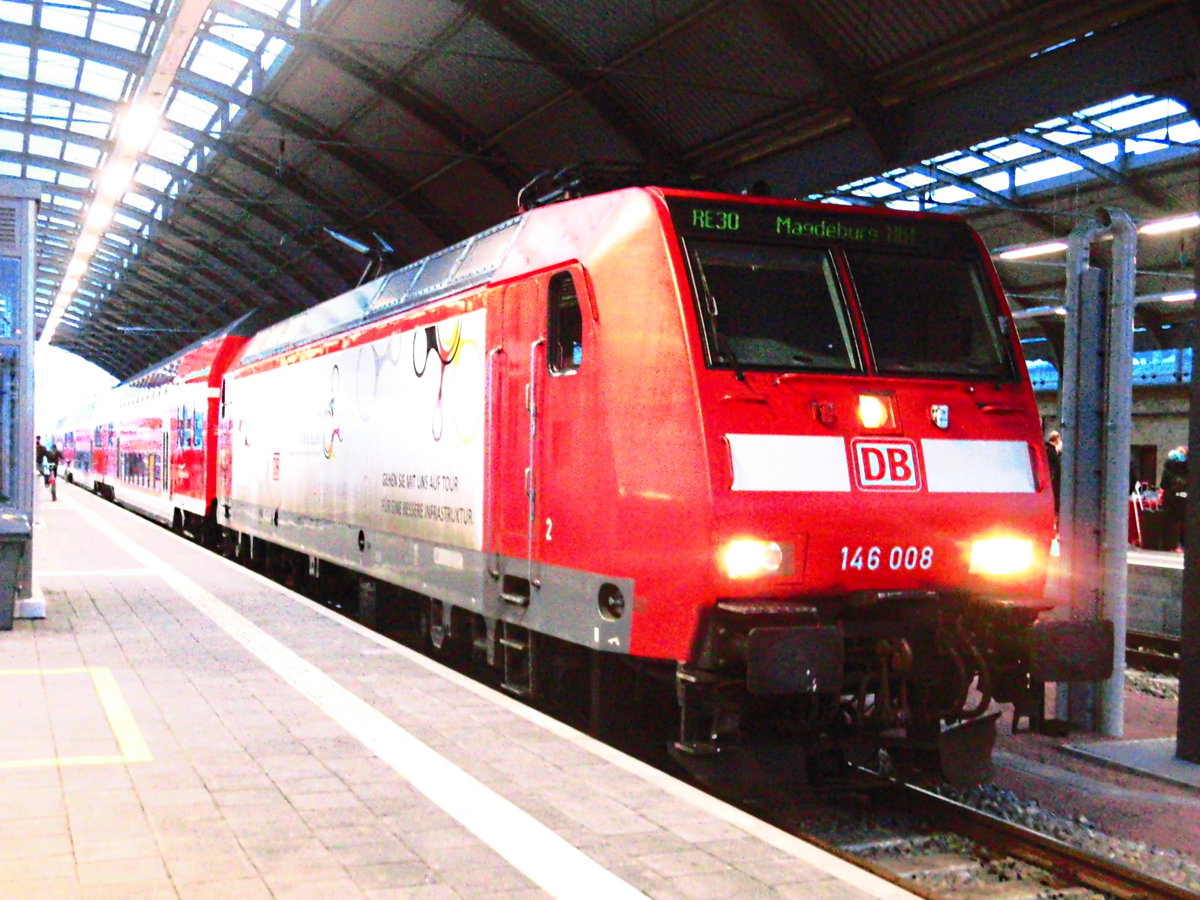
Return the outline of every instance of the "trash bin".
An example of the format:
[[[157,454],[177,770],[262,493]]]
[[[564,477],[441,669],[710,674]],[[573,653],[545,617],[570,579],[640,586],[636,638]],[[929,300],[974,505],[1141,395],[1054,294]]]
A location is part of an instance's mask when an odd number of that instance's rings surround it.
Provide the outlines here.
[[[30,565],[31,531],[28,517],[7,514],[0,516],[0,630],[7,631],[13,628],[15,604],[18,592],[28,587]]]

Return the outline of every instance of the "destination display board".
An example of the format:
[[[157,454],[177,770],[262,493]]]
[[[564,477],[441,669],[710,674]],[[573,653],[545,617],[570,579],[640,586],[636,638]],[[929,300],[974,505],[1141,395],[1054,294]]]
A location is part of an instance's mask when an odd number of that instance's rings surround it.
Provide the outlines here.
[[[899,216],[883,212],[871,216],[848,206],[845,213],[838,208],[799,207],[753,203],[738,204],[695,200],[670,199],[668,202],[677,231],[683,236],[696,235],[747,240],[769,240],[775,242],[834,243],[883,249],[905,249],[957,256],[978,254],[978,250],[965,223],[947,218]]]

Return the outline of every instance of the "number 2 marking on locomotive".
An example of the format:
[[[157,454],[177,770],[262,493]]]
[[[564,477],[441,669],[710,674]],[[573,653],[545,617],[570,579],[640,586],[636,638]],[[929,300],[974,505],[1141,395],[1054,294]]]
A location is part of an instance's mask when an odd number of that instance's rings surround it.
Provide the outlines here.
[[[545,541],[552,541],[552,520],[548,517],[546,520]]]
[[[840,550],[842,570],[865,570],[873,571],[883,568],[894,571],[907,570],[927,570],[932,567],[934,551],[930,545],[924,547],[896,545],[890,547],[870,546],[860,546],[853,547],[842,546]]]

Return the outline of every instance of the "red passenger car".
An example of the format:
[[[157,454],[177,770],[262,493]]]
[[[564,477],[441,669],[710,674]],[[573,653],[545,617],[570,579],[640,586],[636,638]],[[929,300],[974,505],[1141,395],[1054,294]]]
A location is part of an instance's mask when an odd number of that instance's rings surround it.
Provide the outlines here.
[[[215,444],[219,391],[224,370],[250,333],[246,316],[120,384],[79,413],[72,428],[74,453],[69,470],[71,480],[178,529],[197,534],[212,520],[215,501]]]

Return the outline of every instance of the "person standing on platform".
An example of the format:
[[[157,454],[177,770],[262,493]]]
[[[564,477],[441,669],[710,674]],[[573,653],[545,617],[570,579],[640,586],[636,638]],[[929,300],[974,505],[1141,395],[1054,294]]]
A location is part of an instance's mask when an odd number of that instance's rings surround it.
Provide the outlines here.
[[[1186,526],[1187,484],[1188,478],[1187,446],[1179,446],[1169,452],[1163,466],[1160,484],[1163,494],[1164,536],[1164,548],[1182,553]]]
[[[47,453],[47,449],[43,444],[39,434],[35,439],[36,472],[41,475],[43,471],[43,467]]]
[[[1046,448],[1049,466],[1050,477],[1056,522],[1056,529],[1060,506],[1062,439],[1059,431],[1050,431],[1046,441]]]

